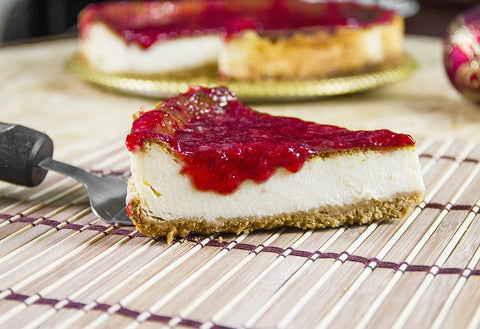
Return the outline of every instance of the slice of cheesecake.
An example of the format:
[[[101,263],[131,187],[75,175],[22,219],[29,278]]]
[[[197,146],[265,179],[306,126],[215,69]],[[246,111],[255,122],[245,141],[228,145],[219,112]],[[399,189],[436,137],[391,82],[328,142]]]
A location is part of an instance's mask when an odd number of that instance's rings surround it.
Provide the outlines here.
[[[279,117],[257,112],[242,104],[233,93],[223,87],[209,89],[195,86],[186,93],[166,100],[151,111],[138,113],[126,141],[131,157],[131,175],[127,200],[129,215],[139,230],[149,236],[166,236],[169,242],[175,237],[184,237],[191,233],[209,234],[217,232],[233,232],[238,233],[284,226],[307,228],[335,227],[346,224],[363,224],[378,220],[405,216],[414,205],[420,201],[424,187],[414,140],[410,136],[385,130],[367,131],[350,131],[344,128],[307,122],[295,118]]]

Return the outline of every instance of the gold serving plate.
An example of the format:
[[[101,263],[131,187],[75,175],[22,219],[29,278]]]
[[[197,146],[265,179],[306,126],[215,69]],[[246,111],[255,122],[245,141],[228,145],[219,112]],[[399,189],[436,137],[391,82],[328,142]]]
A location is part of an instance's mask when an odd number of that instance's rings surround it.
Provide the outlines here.
[[[376,68],[365,73],[319,80],[245,81],[223,81],[218,78],[218,74],[214,68],[173,75],[143,75],[121,74],[109,74],[97,71],[89,67],[78,54],[74,54],[66,63],[67,70],[86,81],[102,87],[125,93],[150,97],[163,98],[186,92],[190,85],[199,85],[210,87],[221,85],[227,86],[243,100],[264,101],[282,100],[340,95],[361,92],[399,81],[409,76],[417,67],[416,63],[410,55],[406,54],[393,66]]]

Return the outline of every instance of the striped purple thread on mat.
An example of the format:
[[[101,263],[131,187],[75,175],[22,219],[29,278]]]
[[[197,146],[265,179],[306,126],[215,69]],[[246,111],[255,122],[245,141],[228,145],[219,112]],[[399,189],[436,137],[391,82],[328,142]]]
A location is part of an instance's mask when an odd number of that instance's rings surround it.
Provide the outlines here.
[[[346,256],[345,262],[354,262],[369,266],[373,263],[379,268],[390,269],[396,271],[400,270],[402,265],[406,265],[405,272],[422,272],[429,273],[434,265],[423,265],[382,261],[376,258],[370,258],[358,255],[352,255],[346,252],[341,253],[298,250],[291,247],[283,248],[275,246],[271,246],[257,245],[245,243],[238,243],[234,241],[220,241],[216,239],[211,239],[204,246],[228,249],[228,245],[234,243],[233,249],[249,251],[257,255],[260,253],[273,253],[283,257],[291,256],[312,259],[315,254],[317,259],[328,259],[339,260],[342,254]],[[53,227],[59,230],[67,229],[77,231],[83,231],[92,230],[102,232],[106,235],[119,235],[149,238],[138,232],[132,235],[134,228],[117,228],[107,233],[107,230],[113,226],[88,224],[82,225],[69,223],[63,226],[59,226],[62,222],[47,219],[43,217],[31,217],[18,215],[0,214],[0,219],[7,220],[16,216],[20,217],[13,222],[18,222],[27,223],[31,225],[45,225]],[[466,269],[462,268],[438,268],[437,274],[451,274],[462,275]],[[451,205],[449,211],[455,210],[460,211],[473,211],[474,205]],[[441,210],[447,209],[447,205],[436,203],[427,203],[424,208],[429,208]],[[470,269],[468,276],[476,276],[480,275],[480,269]],[[186,238],[187,241],[198,243],[198,239],[194,238]],[[40,223],[34,223],[41,219]],[[479,212],[475,210],[475,215]],[[289,253],[285,253],[288,249]]]
[[[468,157],[464,158],[457,158],[453,156],[445,155],[440,155],[442,156],[438,156],[438,159],[454,161],[468,162],[473,163],[479,163],[480,161],[479,159],[472,158]],[[423,153],[419,155],[419,157],[426,158],[435,158],[435,155],[428,153]]]
[[[38,294],[30,295],[16,293],[11,289],[9,288],[4,290],[0,290],[0,294],[8,291],[11,293],[4,297],[5,300],[14,301],[25,303],[27,299],[34,297],[40,297],[33,302],[34,305],[45,305],[56,308],[58,310],[63,309],[75,309],[80,310],[84,308],[88,303],[79,302],[68,299],[59,299],[42,297]],[[142,312],[124,307],[120,307],[115,313],[135,320]],[[172,319],[178,317],[163,315],[152,314],[144,321],[167,323]],[[179,325],[192,328],[199,328],[204,323],[192,319],[182,318]],[[103,312],[106,312],[112,305],[103,303],[99,303],[92,309]],[[229,327],[215,324],[213,328],[220,329],[232,329]],[[69,302],[59,308],[54,307],[59,303],[65,300]]]
[[[146,236],[138,232],[132,235],[134,229],[122,228],[116,228],[109,232],[105,232],[110,228],[116,226],[109,225],[89,224],[85,225],[70,223],[67,221],[61,221],[51,220],[44,217],[36,217],[24,216],[21,214],[12,215],[10,214],[0,214],[0,220],[6,220],[12,223],[26,223],[33,226],[43,225],[52,227],[58,230],[91,231],[96,231],[105,233],[107,235],[129,235],[133,237],[146,237]],[[11,218],[18,217],[16,220],[11,220]],[[60,225],[66,223],[66,225],[60,226]],[[41,222],[35,223],[40,220]]]

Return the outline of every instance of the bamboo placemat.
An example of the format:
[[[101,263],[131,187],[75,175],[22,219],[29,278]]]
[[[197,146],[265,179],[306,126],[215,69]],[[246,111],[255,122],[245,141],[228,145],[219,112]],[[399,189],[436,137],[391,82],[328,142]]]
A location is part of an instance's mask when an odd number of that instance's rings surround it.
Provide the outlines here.
[[[480,223],[478,216],[480,201],[480,145],[458,140],[435,141],[425,140],[418,144],[426,188],[424,199],[404,220],[379,222],[369,225],[310,231],[287,229],[255,232],[247,235],[216,235],[208,237],[193,237],[167,246],[164,240],[156,241],[140,234],[132,227],[111,226],[97,219],[90,211],[84,189],[72,179],[50,173],[42,186],[30,189],[4,184],[0,185],[0,327],[117,328],[152,327],[205,328],[347,328],[426,328],[475,328],[480,326]],[[104,174],[128,175],[128,157],[121,143],[112,143],[80,158],[71,159],[71,163]]]

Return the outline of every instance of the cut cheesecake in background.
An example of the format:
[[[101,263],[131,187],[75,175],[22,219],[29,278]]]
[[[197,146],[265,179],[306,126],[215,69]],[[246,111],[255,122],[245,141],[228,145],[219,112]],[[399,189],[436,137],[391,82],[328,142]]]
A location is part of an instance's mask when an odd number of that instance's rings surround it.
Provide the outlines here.
[[[304,0],[231,1],[227,0],[181,0],[177,1],[163,1],[109,2],[88,5],[79,15],[79,51],[88,64],[95,69],[107,73],[162,74],[215,66],[221,77],[228,79],[247,80],[278,79],[316,79],[361,72],[382,64],[394,63],[403,57],[404,20],[393,12],[376,6],[347,2],[315,2]]]
[[[345,224],[363,224],[382,219],[399,218],[406,215],[413,206],[420,201],[424,188],[415,143],[410,136],[385,130],[367,131],[350,131],[344,128],[307,122],[294,118],[278,117],[254,111],[240,102],[234,94],[224,87],[212,88],[192,87],[188,92],[166,100],[151,111],[138,113],[126,141],[131,157],[131,175],[127,199],[129,215],[141,233],[151,236],[166,236],[169,242],[175,237],[184,237],[191,233],[208,234],[219,232],[233,232],[238,233],[284,226],[311,228],[335,227]]]

